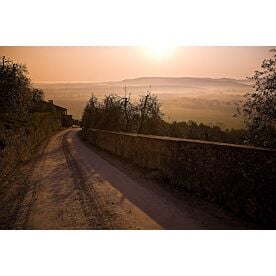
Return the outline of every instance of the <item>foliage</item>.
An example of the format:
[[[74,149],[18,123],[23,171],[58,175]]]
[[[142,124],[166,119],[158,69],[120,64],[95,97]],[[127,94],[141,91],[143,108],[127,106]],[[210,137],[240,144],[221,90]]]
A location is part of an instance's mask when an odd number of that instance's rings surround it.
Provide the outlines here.
[[[247,142],[259,146],[272,147],[276,147],[276,53],[276,49],[270,51],[274,53],[270,59],[265,59],[262,63],[260,71],[255,71],[254,76],[250,78],[255,82],[254,91],[246,94],[244,103],[238,106],[238,114],[243,114],[247,130],[248,128]]]
[[[20,115],[22,116],[16,116],[16,114],[0,114],[0,134],[4,131],[14,130],[21,129],[26,129],[33,126],[38,127],[40,127],[42,121],[46,118],[52,116],[53,119],[53,115],[51,112],[43,113],[37,112],[39,113],[25,113]]]
[[[160,104],[158,101],[157,97],[150,93],[140,96],[138,104],[131,101],[130,97],[121,97],[115,94],[111,94],[104,97],[103,101],[99,102],[95,95],[92,95],[84,111],[83,118],[82,117],[83,126],[87,128],[96,128],[110,130],[123,131],[139,133],[149,133],[158,128],[158,124],[161,120],[162,114],[160,110]]]
[[[43,100],[44,96],[43,90],[34,88],[31,86],[31,82],[28,76],[28,72],[26,66],[21,64],[16,63],[10,60],[4,56],[0,59],[2,60],[2,64],[0,64],[0,113],[7,113],[20,114],[28,112],[33,107],[34,103],[37,103]]]
[[[161,111],[161,106],[156,95],[154,95],[148,92],[144,95],[141,95],[137,103],[131,101],[130,97],[126,98],[126,97],[123,98],[115,94],[107,95],[100,103],[93,93],[83,113],[82,124],[84,128],[90,128],[137,133],[152,135],[157,135],[174,137],[192,139],[221,142],[240,144],[244,143],[245,131],[243,130],[236,130],[232,129],[223,131],[219,126],[210,126],[202,124],[198,124],[194,121],[182,122],[175,122],[169,123],[162,119],[163,115]]]
[[[162,114],[160,109],[161,105],[158,100],[157,96],[147,92],[147,94],[145,95],[140,96],[139,103],[137,106],[138,113],[139,119],[139,124],[138,133],[151,134],[158,134],[158,130],[160,127],[161,122],[163,114]]]
[[[38,102],[43,100],[44,98],[44,93],[42,89],[33,88],[31,92],[32,94],[32,101]]]
[[[3,55],[2,59],[2,63],[0,66],[0,105],[1,113],[23,113],[28,111],[29,104],[31,100],[31,93],[30,80],[27,76],[28,73],[25,65],[19,64],[7,59]]]
[[[163,135],[180,138],[191,139],[219,142],[229,143],[236,144],[243,144],[246,131],[241,129],[234,129],[228,130],[230,129],[223,130],[218,126],[214,126],[206,125],[202,123],[197,124],[196,122],[192,121],[185,122],[181,121],[182,122],[165,123],[166,126],[164,128],[165,132]]]

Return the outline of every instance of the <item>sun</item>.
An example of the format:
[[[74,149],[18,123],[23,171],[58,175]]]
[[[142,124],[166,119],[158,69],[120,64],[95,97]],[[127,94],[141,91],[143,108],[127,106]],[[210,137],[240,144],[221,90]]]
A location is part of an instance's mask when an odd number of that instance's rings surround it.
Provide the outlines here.
[[[174,50],[174,47],[170,45],[162,44],[156,44],[154,45],[150,45],[146,47],[148,52],[151,57],[157,60],[162,60],[171,56]]]

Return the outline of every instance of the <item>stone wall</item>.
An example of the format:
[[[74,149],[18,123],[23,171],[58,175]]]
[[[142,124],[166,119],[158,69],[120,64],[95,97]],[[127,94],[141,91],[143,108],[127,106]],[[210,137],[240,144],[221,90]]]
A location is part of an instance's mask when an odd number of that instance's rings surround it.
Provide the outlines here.
[[[48,136],[57,131],[60,127],[60,123],[57,121],[52,113],[35,113],[33,114],[27,114],[19,118],[11,118],[7,116],[1,115],[0,120],[0,182],[4,180],[8,174],[12,172],[18,164],[30,159],[37,145],[43,141]]]
[[[83,130],[83,137],[92,144],[100,148],[129,161],[136,164],[141,167],[152,170],[158,170],[170,185],[177,186],[223,206],[240,215],[246,217],[259,223],[276,226],[275,213],[276,215],[276,195],[275,190],[276,180],[275,176],[276,172],[275,164],[276,150],[209,142],[175,138],[132,134],[89,129],[90,130]]]

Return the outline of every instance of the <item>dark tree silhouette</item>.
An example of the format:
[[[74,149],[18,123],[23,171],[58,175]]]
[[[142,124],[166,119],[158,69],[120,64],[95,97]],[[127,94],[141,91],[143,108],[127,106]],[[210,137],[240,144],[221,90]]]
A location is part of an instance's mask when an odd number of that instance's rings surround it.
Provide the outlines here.
[[[128,98],[119,96],[115,94],[107,95],[100,103],[93,93],[85,108],[82,119],[82,126],[85,128],[93,128],[107,130],[120,131],[155,135],[159,135],[183,138],[204,140],[231,143],[242,144],[244,140],[245,130],[236,130],[232,129],[223,131],[217,126],[211,126],[202,124],[198,124],[194,121],[169,123],[162,119],[163,114],[160,109],[160,104],[157,97],[148,92],[144,95],[141,95],[137,103],[131,101],[130,97]]]
[[[32,100],[36,102],[42,101],[44,98],[44,93],[42,89],[33,88],[31,92],[32,94]]]
[[[129,97],[121,97],[115,94],[106,95],[101,103],[97,99],[93,94],[85,109],[82,120],[84,127],[89,127],[102,129],[142,133],[151,133],[158,128],[161,118],[160,105],[156,96],[149,93],[140,97],[139,103],[133,103]]]
[[[163,115],[160,109],[161,105],[156,95],[153,94],[148,91],[146,95],[142,95],[140,98],[138,106],[138,110],[140,117],[139,124],[138,133],[153,134],[158,134],[158,131]]]
[[[84,112],[82,118],[82,126],[86,128],[97,128],[97,123],[98,123],[100,119],[99,114],[100,105],[95,95],[93,94],[92,94],[84,110]]]
[[[26,66],[21,64],[15,63],[4,56],[1,58],[0,71],[0,113],[23,113],[27,112],[29,107],[32,96],[32,90],[28,76],[28,72]]]
[[[263,60],[260,71],[255,71],[254,77],[249,78],[254,81],[254,90],[245,95],[245,103],[238,105],[238,115],[242,114],[248,131],[247,139],[247,143],[259,146],[270,147],[276,147],[276,53],[276,49],[270,50],[273,54],[271,58]]]

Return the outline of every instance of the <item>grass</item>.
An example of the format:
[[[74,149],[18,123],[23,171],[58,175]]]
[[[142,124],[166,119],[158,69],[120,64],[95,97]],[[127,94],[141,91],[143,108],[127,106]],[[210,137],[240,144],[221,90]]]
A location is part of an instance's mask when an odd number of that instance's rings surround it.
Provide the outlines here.
[[[28,113],[26,114],[0,114],[0,132],[7,130],[14,130],[22,128],[27,128],[33,126],[39,126],[39,125],[44,118],[49,114],[47,113],[34,113],[30,114]]]

